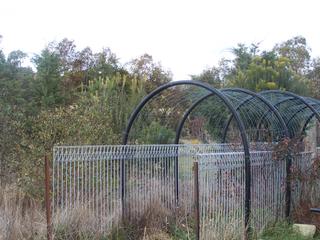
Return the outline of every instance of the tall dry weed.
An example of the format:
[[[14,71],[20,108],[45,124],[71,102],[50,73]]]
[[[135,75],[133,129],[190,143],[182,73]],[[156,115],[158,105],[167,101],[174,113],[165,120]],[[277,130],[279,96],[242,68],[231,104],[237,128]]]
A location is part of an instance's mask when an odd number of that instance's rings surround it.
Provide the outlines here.
[[[35,201],[29,197],[24,193],[18,189],[15,185],[6,185],[0,187],[0,240],[36,239],[44,239],[46,228],[45,219],[45,215],[42,210],[41,204]]]

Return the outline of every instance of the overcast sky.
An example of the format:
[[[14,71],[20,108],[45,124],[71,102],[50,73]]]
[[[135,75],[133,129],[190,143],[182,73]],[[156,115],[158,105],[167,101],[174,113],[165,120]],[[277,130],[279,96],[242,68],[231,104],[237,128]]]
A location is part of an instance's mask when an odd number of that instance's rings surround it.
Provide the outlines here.
[[[240,42],[249,44],[261,42],[261,47],[268,50],[276,43],[284,41],[297,35],[305,36],[314,56],[320,56],[320,0],[306,0],[302,1],[292,0],[215,0],[208,1],[200,0],[185,1],[173,0],[92,0],[88,1],[74,0],[0,0],[0,35],[4,36],[0,47],[7,53],[18,48],[30,54],[37,53],[45,47],[47,43],[54,40],[59,41],[65,37],[74,40],[79,49],[89,46],[95,51],[99,51],[104,47],[110,47],[112,51],[116,53],[122,63],[126,62],[145,53],[149,53],[166,68],[172,71],[175,79],[190,79],[189,74],[198,74],[205,68],[216,64],[221,57],[230,57],[229,49],[235,46]]]

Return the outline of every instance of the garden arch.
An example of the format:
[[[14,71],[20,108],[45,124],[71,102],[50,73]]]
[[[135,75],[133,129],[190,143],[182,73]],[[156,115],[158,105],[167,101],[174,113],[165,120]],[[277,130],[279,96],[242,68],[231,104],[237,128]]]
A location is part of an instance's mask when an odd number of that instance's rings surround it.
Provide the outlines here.
[[[236,88],[226,88],[228,89],[223,89],[220,91],[225,92],[238,92],[243,93],[250,96],[246,98],[241,102],[239,104],[236,108],[237,110],[244,106],[250,101],[255,100],[256,102],[260,101],[267,106],[267,110],[264,114],[263,117],[267,113],[274,113],[276,116],[277,120],[278,120],[283,132],[283,137],[289,137],[289,132],[287,126],[278,110],[267,100],[262,96],[258,94],[246,89]],[[226,140],[226,136],[231,122],[233,118],[231,115],[228,120],[227,124],[223,132],[223,142],[227,141]],[[258,130],[259,128],[261,123],[259,122],[257,126]],[[262,118],[264,117],[260,118],[260,119],[264,119]]]
[[[138,115],[145,105],[154,97],[169,88],[180,85],[192,85],[206,90],[212,94],[218,97],[226,106],[234,117],[239,129],[241,136],[244,151],[245,159],[245,225],[247,226],[249,222],[250,210],[251,189],[250,188],[251,177],[250,166],[250,154],[249,143],[245,132],[245,128],[243,123],[235,108],[229,100],[223,93],[207,84],[198,81],[188,80],[183,81],[178,81],[170,82],[159,87],[146,96],[139,104],[133,112],[128,122],[123,138],[123,145],[127,144],[131,128]],[[175,168],[175,173],[176,177],[175,188],[176,200],[179,201],[179,186],[177,178],[178,174],[178,165],[176,161]],[[122,197],[124,197],[125,193],[123,188]],[[125,181],[123,172],[122,176],[124,183]],[[124,169],[124,166],[121,167]],[[175,160],[178,161],[178,159]]]
[[[217,97],[227,108],[231,114],[230,114],[222,134],[222,142],[226,142],[228,131],[233,120],[240,132],[245,158],[245,226],[248,226],[251,207],[251,193],[250,140],[257,141],[260,137],[260,131],[263,125],[268,132],[276,133],[272,137],[272,141],[279,141],[284,138],[291,138],[304,131],[314,115],[320,123],[320,102],[314,99],[309,98],[305,98],[289,92],[274,90],[264,91],[259,93],[255,93],[246,89],[236,88],[216,89],[205,83],[192,80],[185,80],[183,81],[175,81],[167,83],[159,87],[144,97],[132,113],[129,120],[123,136],[122,144],[127,145],[131,129],[139,114],[150,101],[165,91],[176,86],[195,86],[196,88],[206,90],[206,94],[198,96],[186,110],[183,114],[176,128],[174,143],[179,144],[182,131],[186,121],[193,111],[203,103],[213,97]],[[286,205],[285,210],[285,214],[288,218],[290,211],[291,199],[290,170],[292,161],[289,156],[286,160],[286,188],[285,199]],[[179,184],[176,176],[175,187],[176,202],[179,200]],[[296,125],[296,119],[303,119],[304,125],[301,131]],[[175,175],[178,176],[178,158],[176,158],[175,171]],[[125,187],[122,190],[122,199],[124,202]],[[125,183],[124,173],[122,173],[122,179]],[[256,132],[251,136],[250,131]],[[122,171],[125,167],[123,164]],[[305,110],[308,111],[306,115]]]

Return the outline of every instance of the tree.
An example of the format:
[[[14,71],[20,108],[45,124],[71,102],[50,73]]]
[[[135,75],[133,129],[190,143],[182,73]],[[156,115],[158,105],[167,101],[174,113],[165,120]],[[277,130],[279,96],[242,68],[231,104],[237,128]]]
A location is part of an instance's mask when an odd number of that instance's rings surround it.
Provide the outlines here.
[[[129,72],[139,79],[141,79],[146,80],[147,84],[148,84],[147,89],[148,92],[161,85],[172,80],[172,74],[170,71],[164,70],[160,63],[155,63],[153,60],[152,56],[147,54],[144,54],[138,58],[133,60],[128,64],[129,66]]]
[[[118,59],[114,53],[108,48],[103,48],[101,52],[93,53],[89,46],[78,52],[75,42],[66,38],[59,42],[51,42],[48,48],[50,52],[55,53],[58,57],[60,61],[60,65],[62,77],[62,84],[66,92],[71,92],[75,89],[82,85],[87,86],[89,81],[94,79],[110,77],[114,76],[118,72],[123,72],[119,65]]]
[[[311,64],[311,69],[309,73],[308,74],[308,78],[310,79],[311,83],[311,92],[313,97],[320,99],[320,59],[319,57],[315,59],[314,58]]]
[[[203,70],[203,72],[199,75],[191,75],[192,80],[196,80],[205,82],[211,85],[216,88],[221,88],[223,84],[222,85],[222,80],[220,76],[221,72],[219,68],[215,67],[211,67],[213,68]]]
[[[28,55],[20,50],[16,50],[18,51],[13,51],[8,55],[7,62],[11,65],[17,68],[17,67],[21,67],[21,65],[24,60],[27,56]]]
[[[59,55],[51,51],[47,48],[42,51],[40,55],[38,55],[33,58],[33,62],[35,63],[37,70],[36,79],[34,83],[35,96],[37,104],[45,108],[54,106],[61,103],[65,100],[63,95],[61,91],[61,76],[62,78],[61,69],[61,64],[60,60]]]
[[[78,54],[76,50],[76,46],[73,41],[66,38],[63,39],[63,40],[57,43],[52,41],[49,45],[48,50],[53,53],[55,53],[58,57],[60,61],[61,74],[62,72],[65,76],[65,74],[72,71],[74,66],[74,62],[77,58]]]
[[[243,44],[237,44],[239,45],[235,48],[232,48],[231,52],[234,54],[235,58],[233,61],[235,70],[236,69],[243,70],[247,69],[253,58],[256,52],[258,47],[255,45],[249,47]]]
[[[239,43],[238,47],[233,49],[233,51],[235,58],[232,62],[232,64],[225,75],[225,80],[229,86],[246,88],[255,91],[275,89],[282,89],[296,92],[302,94],[308,93],[308,84],[306,84],[306,79],[304,75],[295,71],[292,67],[292,63],[297,61],[292,61],[289,57],[279,54],[279,51],[285,49],[275,47],[274,50],[268,51],[259,51],[258,45],[252,44],[248,46]]]
[[[1,48],[0,49],[0,75],[3,70],[4,66],[4,65],[6,61],[5,55],[4,54]],[[0,44],[2,40],[2,35],[0,35]]]
[[[1,96],[0,103],[3,104],[2,107],[7,107],[11,109],[16,108],[20,108],[20,111],[25,111],[29,102],[31,97],[30,90],[30,85],[33,78],[33,70],[29,67],[22,67],[21,64],[27,56],[27,54],[19,50],[10,52],[7,59],[4,54],[0,52],[0,80]]]
[[[297,36],[293,38],[286,41],[282,43],[278,44],[275,45],[274,50],[279,56],[285,57],[290,60],[290,64],[293,71],[297,74],[305,74],[307,71],[309,67],[310,59],[310,49],[307,45],[306,39],[301,36]]]
[[[103,48],[101,52],[94,54],[94,68],[92,69],[94,74],[94,78],[100,77],[104,78],[114,76],[116,72],[120,70],[118,59],[114,53],[108,48]]]

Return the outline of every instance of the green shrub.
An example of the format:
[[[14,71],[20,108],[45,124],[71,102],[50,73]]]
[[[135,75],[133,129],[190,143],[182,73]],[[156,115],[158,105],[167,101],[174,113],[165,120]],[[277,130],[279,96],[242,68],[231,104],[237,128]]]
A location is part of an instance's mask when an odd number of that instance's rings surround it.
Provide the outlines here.
[[[174,131],[164,126],[157,122],[153,122],[147,127],[142,129],[139,139],[139,143],[148,144],[164,144],[173,143],[174,139],[175,133]]]

